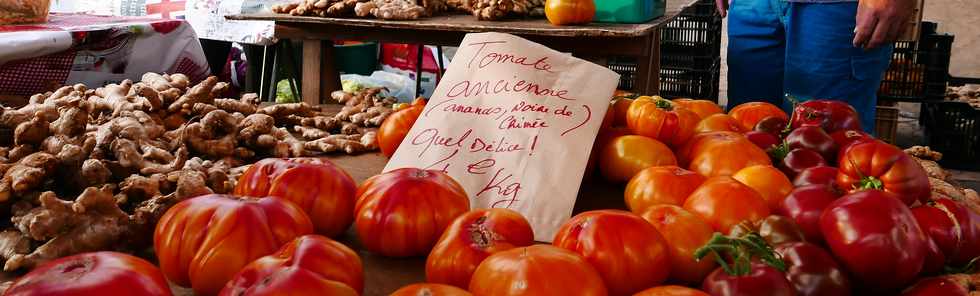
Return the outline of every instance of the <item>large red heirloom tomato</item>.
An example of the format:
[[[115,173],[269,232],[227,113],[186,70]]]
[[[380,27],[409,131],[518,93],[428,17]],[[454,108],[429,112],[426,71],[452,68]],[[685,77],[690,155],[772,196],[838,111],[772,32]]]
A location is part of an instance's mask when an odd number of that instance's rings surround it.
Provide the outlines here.
[[[954,266],[964,266],[980,255],[980,222],[977,215],[955,201],[947,198],[940,198],[911,209],[913,215],[924,232],[935,242],[947,261]]]
[[[682,145],[694,135],[694,130],[701,118],[695,113],[668,100],[657,97],[640,97],[633,101],[628,111],[627,122],[629,127],[635,134],[653,138],[675,147]]]
[[[426,101],[422,99],[416,99],[411,106],[393,113],[385,119],[379,128],[377,133],[379,147],[384,156],[391,157],[395,152],[421,114],[425,107]]]
[[[730,177],[723,176],[710,178],[706,181],[696,190],[691,195],[686,201],[683,207],[684,209],[700,216],[717,232],[728,233],[732,227],[746,220],[754,222],[769,216],[770,209],[766,201],[753,189]]]
[[[953,274],[955,275],[942,276],[927,278],[920,280],[914,285],[906,289],[900,296],[964,296],[975,295],[980,289],[980,275],[972,274]]]
[[[429,252],[443,232],[455,218],[468,211],[470,207],[466,192],[452,177],[441,171],[410,168],[402,168],[369,178],[358,189],[358,197],[355,210],[355,227],[359,238],[365,249],[385,256],[402,257],[424,255]]]
[[[161,268],[170,280],[182,286],[190,286],[197,295],[216,295],[234,275],[243,267],[257,258],[273,253],[286,243],[299,236],[312,233],[313,227],[309,219],[298,206],[286,200],[275,198],[242,198],[225,195],[208,195],[185,200],[175,205],[165,213],[158,223],[154,233],[154,249],[159,260]]]
[[[906,204],[910,205],[917,200],[923,202],[927,201],[931,191],[928,177],[921,165],[899,148],[881,141],[868,141],[851,145],[839,158],[839,171],[836,179],[839,187],[845,190],[855,191],[865,189],[879,189],[892,193]]]
[[[677,158],[682,167],[686,166],[690,170],[709,177],[718,176],[731,176],[743,168],[756,165],[770,165],[771,161],[767,153],[750,141],[744,135],[734,132],[712,132],[695,135],[684,147],[677,151]]]
[[[317,233],[330,237],[336,237],[348,229],[353,220],[353,212],[357,187],[355,181],[342,169],[325,159],[313,158],[275,159],[271,158],[262,160],[250,167],[241,177],[234,191],[235,196],[266,196],[283,198],[292,202],[301,207],[311,219]]]
[[[632,213],[618,210],[597,210],[578,214],[564,224],[558,231],[552,245],[577,252],[599,272],[611,295],[631,295],[644,289],[661,283],[665,280],[670,270],[668,246],[656,228],[642,218]]]
[[[680,206],[694,190],[704,182],[705,177],[693,172],[674,166],[657,166],[645,169],[631,179],[624,191],[626,206],[635,213],[641,213],[651,206],[663,204],[676,205]]]
[[[776,117],[788,121],[789,117],[782,109],[772,104],[764,102],[749,102],[736,106],[727,113],[741,123],[744,131],[753,130],[757,124],[759,122],[768,117]]]
[[[710,295],[702,291],[695,289],[682,286],[672,285],[668,285],[664,286],[659,286],[647,289],[633,295],[636,296],[710,296]]]
[[[121,253],[105,251],[101,252],[85,253],[61,258],[45,263],[15,281],[3,295],[9,296],[50,295],[93,296],[114,295],[129,295],[168,296],[172,295],[164,275],[151,263],[139,258]]]
[[[803,126],[819,126],[828,133],[832,133],[839,130],[861,130],[860,121],[860,117],[855,109],[847,103],[841,101],[827,100],[812,100],[795,105],[791,124],[794,129]]]
[[[467,291],[454,286],[441,284],[423,283],[418,284],[414,284],[403,287],[390,294],[389,296],[468,296],[472,295]]]
[[[533,231],[527,220],[519,213],[508,209],[496,208],[494,209],[478,209],[459,216],[443,234],[427,258],[426,267],[426,274],[427,282],[447,284],[462,288],[468,287],[473,272],[482,261],[494,253],[533,244]]]
[[[742,128],[742,124],[732,117],[726,114],[713,114],[701,119],[695,127],[695,132],[698,133],[714,132],[718,131],[745,132]]]
[[[699,283],[716,267],[716,262],[713,257],[700,260],[696,260],[694,256],[696,250],[707,243],[712,237],[714,230],[700,217],[677,206],[669,205],[657,205],[649,208],[640,215],[652,224],[664,238],[670,250],[670,271],[669,278],[687,284]]]
[[[323,295],[359,295],[363,289],[363,270],[360,259],[354,251],[340,243],[319,235],[304,235],[285,245],[275,253],[258,259],[243,268],[221,291],[220,296],[237,296],[241,295],[260,296],[287,295],[303,295],[311,290]]]
[[[855,284],[878,290],[889,290],[901,288],[910,283],[922,269],[926,256],[929,239],[920,228],[908,207],[890,193],[878,190],[864,190],[844,196],[836,200],[825,209],[820,219],[821,231],[826,242],[835,256],[849,271],[856,280]]]
[[[477,296],[565,296],[570,295],[593,296],[604,296],[608,293],[602,279],[597,271],[577,253],[550,245],[534,245],[500,252],[490,256],[479,265],[470,282],[469,291]]]

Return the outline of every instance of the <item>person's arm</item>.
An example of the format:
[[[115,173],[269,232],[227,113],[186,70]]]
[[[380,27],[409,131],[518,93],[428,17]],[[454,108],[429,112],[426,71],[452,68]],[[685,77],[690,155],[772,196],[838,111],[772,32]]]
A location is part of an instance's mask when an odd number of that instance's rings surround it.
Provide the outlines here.
[[[914,12],[916,0],[860,0],[859,2],[856,20],[855,37],[853,40],[853,46],[869,49],[878,47],[887,43],[894,42],[901,34],[907,24],[908,19]]]
[[[726,17],[728,8],[729,8],[729,0],[715,0],[716,7],[722,18]]]

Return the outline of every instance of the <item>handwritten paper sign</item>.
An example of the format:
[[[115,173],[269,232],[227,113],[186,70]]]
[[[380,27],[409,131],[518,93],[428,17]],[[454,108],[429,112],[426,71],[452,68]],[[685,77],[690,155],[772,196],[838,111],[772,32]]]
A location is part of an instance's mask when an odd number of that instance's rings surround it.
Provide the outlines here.
[[[538,241],[551,241],[558,227],[570,217],[595,137],[619,79],[619,75],[605,68],[512,35],[497,33],[467,34],[446,73],[420,117],[386,167],[385,171],[408,167],[442,170],[448,173],[466,189],[472,206],[478,208],[507,208],[520,212],[529,220]]]

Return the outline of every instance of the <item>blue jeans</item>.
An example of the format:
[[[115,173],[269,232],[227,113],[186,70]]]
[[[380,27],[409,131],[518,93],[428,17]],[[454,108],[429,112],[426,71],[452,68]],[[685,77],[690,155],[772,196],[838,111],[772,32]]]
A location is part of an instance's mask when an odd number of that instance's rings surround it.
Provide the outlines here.
[[[870,50],[866,50],[852,46],[857,8],[857,2],[833,3],[788,3],[784,0],[732,0],[729,12],[729,43],[728,48],[729,108],[751,101],[766,101],[783,107],[788,112],[792,110],[793,103],[785,95],[802,102],[811,99],[831,99],[844,101],[855,107],[860,115],[863,129],[869,132],[874,130],[877,91],[884,72],[888,67],[893,49],[891,45]]]

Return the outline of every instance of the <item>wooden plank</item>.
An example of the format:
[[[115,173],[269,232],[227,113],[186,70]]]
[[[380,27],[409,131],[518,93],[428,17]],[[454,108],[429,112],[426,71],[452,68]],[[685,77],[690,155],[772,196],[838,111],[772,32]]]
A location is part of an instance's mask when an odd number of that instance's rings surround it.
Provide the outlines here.
[[[330,101],[330,93],[341,88],[338,74],[333,61],[333,42],[328,40],[323,41],[317,40],[305,39],[303,43],[302,86],[302,93],[303,101],[310,104],[315,105]]]

